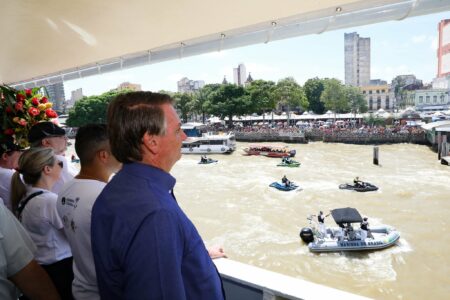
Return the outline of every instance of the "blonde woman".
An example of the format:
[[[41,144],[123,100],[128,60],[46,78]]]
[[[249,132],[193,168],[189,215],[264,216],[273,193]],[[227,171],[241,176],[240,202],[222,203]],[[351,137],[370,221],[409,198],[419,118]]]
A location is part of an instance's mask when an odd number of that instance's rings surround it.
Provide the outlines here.
[[[58,195],[50,191],[59,178],[63,167],[63,162],[58,160],[51,148],[33,148],[24,152],[19,160],[19,170],[13,175],[11,183],[11,202],[16,215],[30,235],[37,247],[37,251],[35,255],[35,259],[47,272],[54,283],[63,300],[64,299],[72,299],[71,288],[71,284],[73,279],[72,262],[72,255],[70,247],[63,230],[63,223],[57,212],[56,205]]]

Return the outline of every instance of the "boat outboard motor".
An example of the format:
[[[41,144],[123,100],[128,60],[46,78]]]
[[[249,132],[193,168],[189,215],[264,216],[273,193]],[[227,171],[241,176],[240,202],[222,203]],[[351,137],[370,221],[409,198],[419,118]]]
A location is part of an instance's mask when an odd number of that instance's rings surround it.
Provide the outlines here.
[[[300,234],[299,234],[303,242],[308,243],[312,242],[314,241],[314,237],[312,229],[310,227],[306,227],[301,229]]]
[[[289,155],[289,157],[295,157],[296,153],[296,151],[297,150],[294,149],[290,150]]]

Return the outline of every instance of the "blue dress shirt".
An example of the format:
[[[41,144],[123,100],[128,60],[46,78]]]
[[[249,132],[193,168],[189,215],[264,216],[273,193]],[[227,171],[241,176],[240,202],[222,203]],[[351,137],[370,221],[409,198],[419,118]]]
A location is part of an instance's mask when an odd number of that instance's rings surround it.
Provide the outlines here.
[[[207,300],[224,299],[221,279],[195,227],[180,208],[171,193],[176,181],[171,175],[159,169],[140,163],[124,164],[122,169],[106,186],[95,202],[92,213],[91,240],[100,295],[102,299],[168,299],[172,300],[183,299]]]

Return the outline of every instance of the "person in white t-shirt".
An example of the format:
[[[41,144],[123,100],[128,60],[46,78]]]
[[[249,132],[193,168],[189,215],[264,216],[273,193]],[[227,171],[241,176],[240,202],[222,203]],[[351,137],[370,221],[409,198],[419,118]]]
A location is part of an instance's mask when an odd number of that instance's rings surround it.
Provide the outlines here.
[[[50,190],[59,178],[64,162],[57,159],[52,148],[30,148],[23,153],[19,160],[19,170],[12,176],[11,189],[11,199],[13,211],[26,229],[37,248],[34,259],[45,269],[52,280],[62,299],[72,299],[71,286],[73,278],[71,249],[63,230],[63,223],[56,210],[57,195]]]
[[[113,173],[117,172],[122,165],[115,159],[110,150],[108,136],[106,130],[106,125],[96,124],[82,126],[77,133],[75,141],[75,149],[80,161],[81,168],[79,174],[72,180],[65,184],[58,196],[57,206],[57,210],[64,224],[64,230],[72,250],[74,262],[74,280],[72,286],[73,297],[77,300],[91,300],[100,299],[97,284],[94,262],[91,247],[91,213],[93,204]]]
[[[11,180],[13,174],[18,166],[18,161],[23,150],[20,146],[16,145],[11,137],[4,137],[0,143],[0,197],[7,208],[11,210],[10,192]]]
[[[31,127],[28,136],[28,140],[32,148],[39,147],[43,147],[52,148],[57,156],[58,160],[63,161],[63,168],[60,177],[51,190],[57,194],[61,189],[65,183],[72,179],[77,173],[76,169],[69,160],[64,156],[67,148],[67,139],[65,130],[52,122],[40,122]]]
[[[17,300],[19,294],[18,287],[29,299],[40,300],[59,300],[60,298],[54,286],[44,270],[38,265],[34,259],[34,254],[36,247],[23,227],[7,208],[0,203],[0,263],[0,293],[0,299],[5,300]]]

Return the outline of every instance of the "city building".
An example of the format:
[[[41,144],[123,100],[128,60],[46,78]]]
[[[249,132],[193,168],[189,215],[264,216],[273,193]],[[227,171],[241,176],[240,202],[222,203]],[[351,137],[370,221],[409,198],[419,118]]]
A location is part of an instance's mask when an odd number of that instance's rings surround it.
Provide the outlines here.
[[[49,101],[53,103],[53,109],[57,111],[63,111],[65,106],[65,95],[64,86],[63,82],[53,84],[44,86],[49,99]]]
[[[202,80],[191,80],[186,77],[183,77],[182,79],[177,82],[178,90],[178,92],[183,93],[192,93],[197,91],[202,88],[205,84],[206,83]]]
[[[445,89],[450,90],[450,75],[446,75],[448,76],[434,78],[432,82],[432,88],[435,89]]]
[[[238,67],[233,69],[234,82],[235,84],[240,86],[244,86],[245,82],[247,78],[245,65],[241,63],[241,64],[238,65]]]
[[[138,91],[142,91],[141,85],[139,84],[135,84],[128,82],[124,82],[120,84],[116,90],[118,91],[125,90]]]
[[[417,111],[439,111],[448,110],[450,107],[450,101],[448,89],[430,89],[426,90],[420,89],[422,90],[416,90],[410,93],[414,95],[414,103]]]
[[[360,38],[356,32],[351,33],[344,33],[344,40],[345,72],[345,84],[355,86],[366,86],[370,85],[370,38]]]
[[[83,95],[82,88],[79,88],[71,92],[71,98],[65,102],[65,108],[67,109],[72,108],[75,104],[75,102],[83,98],[84,97]]]
[[[222,82],[222,84],[228,84],[228,82],[226,78],[226,76],[224,76],[224,78]]]
[[[387,111],[393,111],[396,107],[394,95],[390,88],[389,84],[384,84],[380,85],[367,85],[360,88],[367,102],[368,110],[373,111],[379,110],[381,108]]]
[[[251,74],[250,72],[244,84],[244,86],[248,86],[249,85],[253,82],[253,77],[252,79]]]
[[[450,75],[450,19],[446,19],[441,21],[438,25],[438,30],[439,36],[437,53],[438,61],[438,68],[437,77],[439,78]]]

